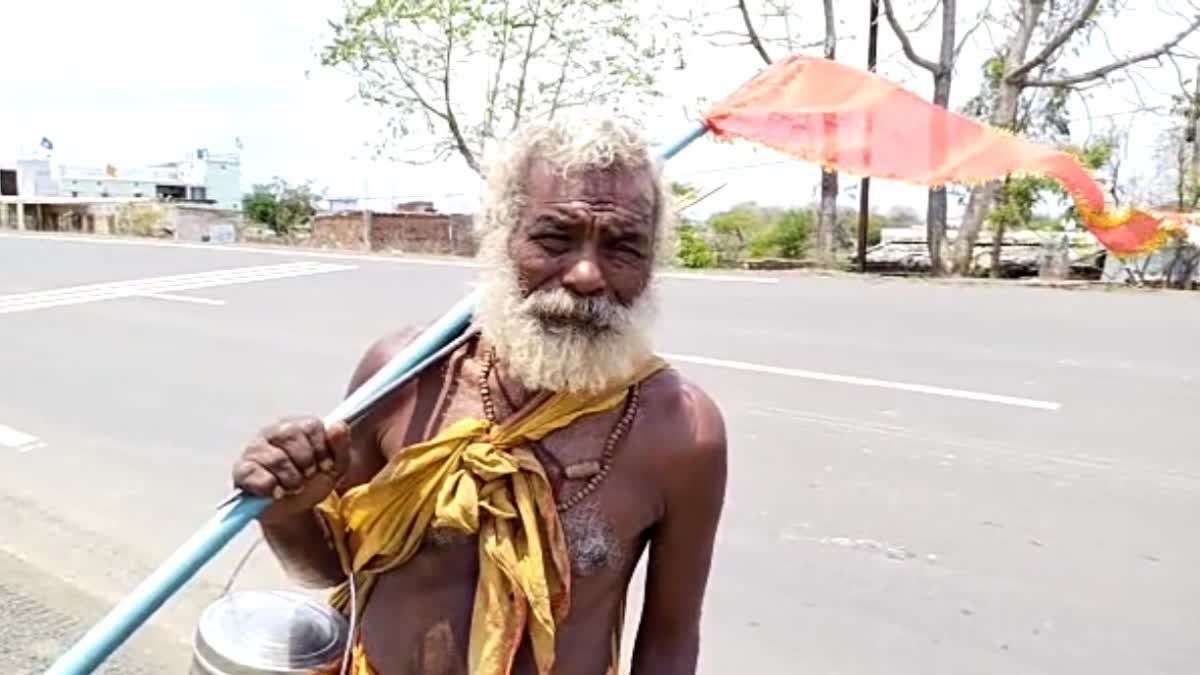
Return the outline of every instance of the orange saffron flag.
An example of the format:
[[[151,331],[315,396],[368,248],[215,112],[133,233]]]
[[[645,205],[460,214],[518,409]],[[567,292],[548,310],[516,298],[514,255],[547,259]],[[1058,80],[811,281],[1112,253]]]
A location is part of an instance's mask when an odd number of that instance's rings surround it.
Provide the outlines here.
[[[1118,213],[1107,209],[1102,188],[1072,155],[1053,147],[1023,139],[935,105],[877,75],[826,59],[795,56],[775,63],[718,104],[706,117],[707,128],[718,138],[749,140],[837,171],[932,186],[954,183],[976,184],[1013,175],[1043,174],[1059,182],[1072,196],[1082,221],[1107,250],[1120,256],[1136,255],[1154,250],[1182,226],[1183,217],[1132,210]]]

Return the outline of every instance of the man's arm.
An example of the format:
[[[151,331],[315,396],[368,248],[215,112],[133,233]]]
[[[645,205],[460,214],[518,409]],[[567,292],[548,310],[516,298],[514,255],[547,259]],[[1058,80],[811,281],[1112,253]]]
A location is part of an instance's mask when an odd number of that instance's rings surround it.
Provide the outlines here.
[[[656,525],[651,538],[644,605],[633,655],[631,675],[693,675],[696,670],[699,648],[700,619],[712,557],[716,531],[723,505],[727,470],[727,444],[722,416],[713,401],[692,385],[684,384],[681,417],[689,421],[680,450],[670,453],[670,467],[664,515]]]
[[[262,518],[260,522],[265,539],[288,575],[301,584],[315,588],[327,588],[341,583],[345,576],[336,553],[325,531],[325,525],[314,509],[307,508],[299,512],[278,519]],[[340,492],[370,481],[386,462],[379,447],[375,415],[369,415],[357,424],[351,437],[348,464],[333,488]],[[419,331],[412,329],[398,332],[381,338],[368,349],[357,366],[350,380],[347,393],[354,391],[386,364],[418,335]],[[311,481],[331,479],[318,474]],[[401,398],[411,398],[411,393],[400,393]],[[401,401],[393,405],[407,405],[409,401]],[[321,492],[328,494],[328,483]]]

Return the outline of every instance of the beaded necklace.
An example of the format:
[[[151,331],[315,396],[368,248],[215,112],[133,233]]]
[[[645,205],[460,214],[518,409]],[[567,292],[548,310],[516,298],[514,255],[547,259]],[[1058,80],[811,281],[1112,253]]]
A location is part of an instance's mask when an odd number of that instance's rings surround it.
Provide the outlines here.
[[[596,470],[589,480],[577,491],[557,505],[558,512],[563,513],[572,509],[597,490],[605,480],[610,472],[616,447],[628,432],[639,408],[639,383],[630,386],[623,413],[607,437],[598,467],[594,460],[566,467],[563,474],[569,479],[573,478],[571,470],[579,466],[592,465]],[[497,424],[498,417],[489,382],[496,360],[494,350],[488,350],[485,355],[480,380],[480,395],[485,415],[490,423]]]

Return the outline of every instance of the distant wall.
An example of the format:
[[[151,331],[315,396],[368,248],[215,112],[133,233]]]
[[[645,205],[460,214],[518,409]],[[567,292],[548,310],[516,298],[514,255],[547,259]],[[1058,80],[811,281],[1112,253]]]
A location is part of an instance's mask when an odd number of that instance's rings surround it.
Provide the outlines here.
[[[241,215],[238,211],[227,209],[175,204],[168,209],[168,225],[174,232],[175,240],[191,241],[228,242],[241,240]]]
[[[313,220],[311,224],[311,233],[308,243],[315,246],[356,250],[362,250],[366,249],[366,243],[364,215],[361,211],[340,211],[334,213],[318,215]]]
[[[476,250],[471,217],[467,215],[420,212],[395,212],[387,213],[352,211],[318,215],[313,222],[310,243],[318,246],[399,253],[441,254],[473,256]]]

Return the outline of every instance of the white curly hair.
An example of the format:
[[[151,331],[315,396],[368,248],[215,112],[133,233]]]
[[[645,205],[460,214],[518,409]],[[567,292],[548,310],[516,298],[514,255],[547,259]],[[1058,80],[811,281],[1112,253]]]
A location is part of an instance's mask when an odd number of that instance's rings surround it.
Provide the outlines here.
[[[495,147],[485,166],[486,183],[483,191],[480,210],[474,224],[481,256],[486,258],[502,251],[507,245],[508,237],[520,221],[527,204],[528,179],[533,161],[540,158],[567,177],[591,171],[608,169],[615,166],[633,171],[645,171],[652,181],[656,197],[653,234],[655,246],[655,262],[660,263],[667,259],[674,223],[673,197],[662,173],[662,164],[652,153],[651,145],[636,123],[620,116],[591,113],[527,123]]]

